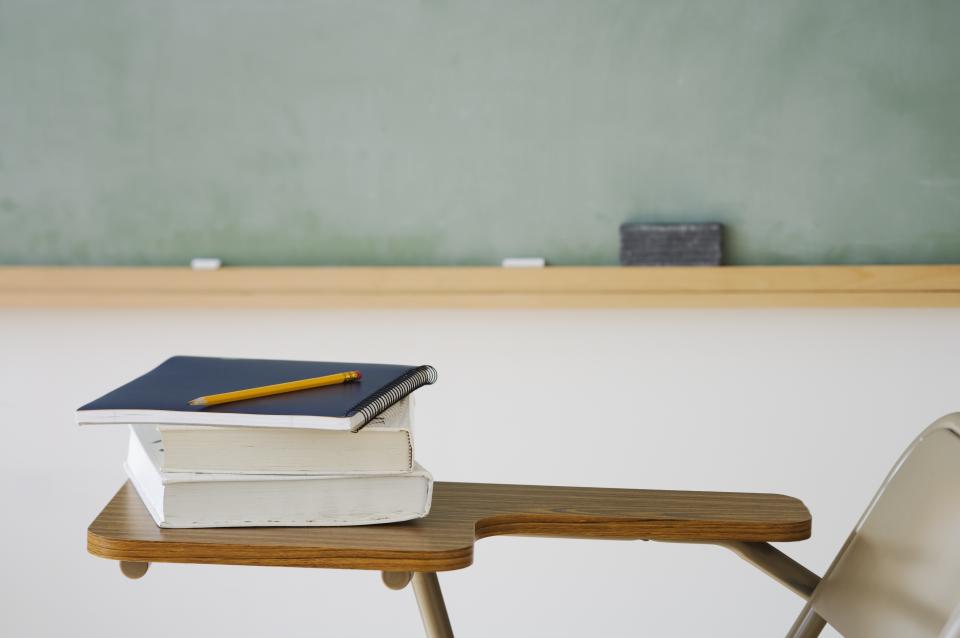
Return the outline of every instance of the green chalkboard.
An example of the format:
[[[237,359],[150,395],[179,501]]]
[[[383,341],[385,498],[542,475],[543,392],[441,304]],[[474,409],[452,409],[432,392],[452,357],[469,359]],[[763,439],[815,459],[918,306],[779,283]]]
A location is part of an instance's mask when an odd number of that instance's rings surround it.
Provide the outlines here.
[[[719,221],[728,225],[728,262],[744,264],[960,262],[960,1],[763,0],[342,0],[292,1],[0,0],[0,264],[184,264],[193,256],[216,256],[231,264],[485,264],[507,256],[542,256],[559,265],[616,263],[619,224],[624,221]]]

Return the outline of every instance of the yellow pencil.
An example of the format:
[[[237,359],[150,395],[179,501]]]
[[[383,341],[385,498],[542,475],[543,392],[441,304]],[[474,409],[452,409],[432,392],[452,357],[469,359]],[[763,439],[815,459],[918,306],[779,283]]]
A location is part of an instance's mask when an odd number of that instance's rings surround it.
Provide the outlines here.
[[[360,379],[362,375],[359,370],[345,372],[264,386],[198,397],[189,401],[189,405],[202,406],[208,406],[278,394],[344,383]]]

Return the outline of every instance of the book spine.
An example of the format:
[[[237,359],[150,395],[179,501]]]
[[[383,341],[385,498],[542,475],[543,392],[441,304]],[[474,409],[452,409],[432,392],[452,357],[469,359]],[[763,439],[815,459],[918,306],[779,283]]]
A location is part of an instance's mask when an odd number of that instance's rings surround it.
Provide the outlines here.
[[[366,399],[352,408],[347,415],[352,419],[351,431],[356,432],[361,429],[374,418],[387,409],[422,386],[432,384],[436,381],[438,376],[436,371],[432,366],[424,365],[413,369],[398,378],[395,382],[382,388]]]

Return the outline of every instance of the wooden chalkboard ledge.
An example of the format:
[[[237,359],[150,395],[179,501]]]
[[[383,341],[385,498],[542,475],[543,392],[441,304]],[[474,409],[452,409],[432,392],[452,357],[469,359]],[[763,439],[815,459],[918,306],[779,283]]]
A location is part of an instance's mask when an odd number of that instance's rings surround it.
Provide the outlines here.
[[[788,307],[960,307],[960,265],[880,265],[868,266],[688,267],[684,268],[598,267],[551,267],[540,269],[505,269],[497,267],[231,267],[208,272],[166,267],[49,267],[15,266],[0,267],[0,307],[43,308],[573,308]]]

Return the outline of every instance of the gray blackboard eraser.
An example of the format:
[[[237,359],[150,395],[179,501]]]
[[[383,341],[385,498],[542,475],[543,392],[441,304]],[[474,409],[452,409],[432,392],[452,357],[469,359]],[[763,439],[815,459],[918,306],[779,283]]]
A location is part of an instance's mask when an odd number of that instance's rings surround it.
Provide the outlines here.
[[[722,264],[723,250],[723,225],[718,223],[686,223],[656,224],[631,222],[620,225],[620,264],[627,266],[716,266]]]

